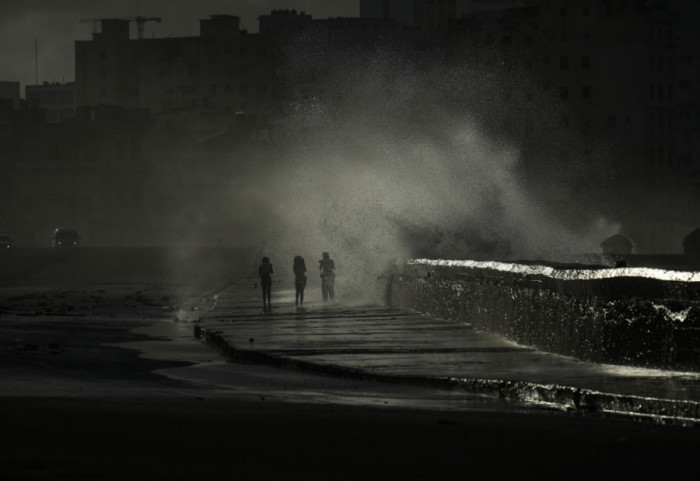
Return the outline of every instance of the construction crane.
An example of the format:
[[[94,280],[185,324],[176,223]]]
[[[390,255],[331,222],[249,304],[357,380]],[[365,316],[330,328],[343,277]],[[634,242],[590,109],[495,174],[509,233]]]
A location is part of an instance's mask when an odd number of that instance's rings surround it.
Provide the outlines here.
[[[147,22],[154,21],[160,23],[162,18],[156,17],[132,16],[134,17],[125,17],[103,18],[95,18],[81,19],[79,23],[93,23],[93,33],[97,33],[97,28],[98,22],[101,22],[103,20],[123,20],[136,23],[137,39],[142,39],[144,32],[144,24]]]

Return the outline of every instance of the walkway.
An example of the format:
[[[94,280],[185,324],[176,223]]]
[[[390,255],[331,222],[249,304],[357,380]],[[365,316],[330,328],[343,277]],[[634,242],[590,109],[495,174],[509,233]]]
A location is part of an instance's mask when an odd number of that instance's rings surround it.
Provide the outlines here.
[[[373,305],[349,305],[312,302],[302,309],[295,308],[293,290],[273,290],[273,310],[268,313],[261,312],[260,289],[253,288],[253,280],[242,279],[214,297],[201,300],[179,315],[196,321],[195,334],[237,361],[261,363],[356,378],[441,388],[461,389],[469,392],[486,394],[513,401],[549,405],[563,409],[609,414],[613,413],[652,418],[657,421],[672,420],[694,424],[700,421],[700,373],[684,373],[587,363],[563,356],[541,352],[474,329],[469,325],[430,318],[414,312]]]

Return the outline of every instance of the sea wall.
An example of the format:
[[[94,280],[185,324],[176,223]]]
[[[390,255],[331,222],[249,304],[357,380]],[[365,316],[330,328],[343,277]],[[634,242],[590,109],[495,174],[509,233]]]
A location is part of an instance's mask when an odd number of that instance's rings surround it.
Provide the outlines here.
[[[467,261],[411,260],[396,271],[387,294],[392,305],[447,319],[468,323],[479,329],[499,334],[518,343],[590,361],[679,370],[700,370],[700,272],[664,270],[638,267],[628,268],[615,268]]]

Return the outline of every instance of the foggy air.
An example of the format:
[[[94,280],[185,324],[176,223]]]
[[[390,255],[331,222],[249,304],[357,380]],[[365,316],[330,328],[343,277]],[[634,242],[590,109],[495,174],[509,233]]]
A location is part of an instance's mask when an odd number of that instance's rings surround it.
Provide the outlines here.
[[[3,478],[218,479],[227,474],[243,479],[447,479],[488,472],[491,479],[523,478],[523,466],[576,479],[697,479],[697,426],[700,421],[700,158],[699,9],[697,0],[452,0],[232,1],[0,0],[0,405],[8,415]]]

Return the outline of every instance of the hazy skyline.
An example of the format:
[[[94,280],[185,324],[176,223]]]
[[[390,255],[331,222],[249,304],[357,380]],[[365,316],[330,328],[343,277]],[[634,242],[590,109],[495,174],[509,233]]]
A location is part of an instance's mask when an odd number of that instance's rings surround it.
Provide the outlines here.
[[[252,33],[258,30],[258,17],[276,9],[292,9],[312,15],[315,19],[333,17],[359,16],[359,0],[296,0],[127,0],[3,0],[0,4],[0,81],[19,81],[21,85],[21,96],[24,97],[24,86],[34,84],[37,77],[35,59],[38,58],[38,83],[49,82],[74,82],[74,41],[79,40],[90,40],[94,29],[94,23],[90,19],[133,16],[160,17],[161,23],[151,22],[146,23],[145,33],[147,37],[196,36],[199,31],[199,20],[214,14],[227,14],[241,16],[242,27]],[[38,57],[35,54],[35,41],[37,46]]]

